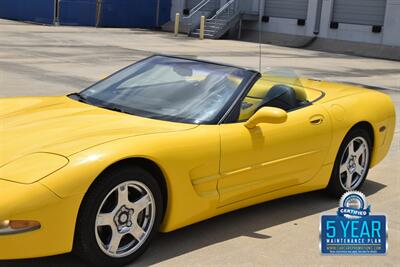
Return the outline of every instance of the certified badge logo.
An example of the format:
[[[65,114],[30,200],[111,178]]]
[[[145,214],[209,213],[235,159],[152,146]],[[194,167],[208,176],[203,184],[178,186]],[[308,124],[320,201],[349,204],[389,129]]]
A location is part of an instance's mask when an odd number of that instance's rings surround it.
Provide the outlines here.
[[[320,225],[320,248],[322,254],[385,254],[387,250],[387,225],[386,216],[381,214],[376,214],[372,215],[370,211],[370,205],[368,205],[365,195],[357,191],[349,191],[342,196],[339,202],[339,207],[336,215],[322,215]]]
[[[349,219],[358,219],[364,216],[368,216],[370,212],[370,206],[367,207],[367,202],[366,198],[364,194],[358,191],[349,191],[351,192],[346,192],[341,198],[339,202],[339,207],[337,213],[338,216],[343,216]]]

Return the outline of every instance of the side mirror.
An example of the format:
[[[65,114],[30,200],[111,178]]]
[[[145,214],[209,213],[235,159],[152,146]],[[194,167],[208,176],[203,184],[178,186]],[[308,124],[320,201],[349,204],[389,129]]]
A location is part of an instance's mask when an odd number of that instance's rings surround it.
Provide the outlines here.
[[[271,107],[263,107],[260,109],[254,114],[248,120],[245,124],[246,127],[250,129],[255,127],[256,126],[261,123],[270,123],[277,124],[285,122],[287,119],[287,112],[284,110],[279,108]]]

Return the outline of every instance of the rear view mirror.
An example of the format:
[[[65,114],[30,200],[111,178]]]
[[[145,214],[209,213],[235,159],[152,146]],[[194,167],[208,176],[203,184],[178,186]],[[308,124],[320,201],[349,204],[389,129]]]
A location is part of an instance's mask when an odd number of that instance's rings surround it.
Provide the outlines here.
[[[175,72],[179,75],[185,77],[190,77],[194,74],[193,73],[192,69],[189,68],[184,66],[178,65],[177,65],[173,67],[174,72]]]
[[[270,123],[277,124],[285,122],[287,119],[287,112],[284,110],[279,108],[271,107],[263,107],[257,111],[248,120],[245,124],[246,127],[250,129],[255,127],[256,126],[261,123]]]

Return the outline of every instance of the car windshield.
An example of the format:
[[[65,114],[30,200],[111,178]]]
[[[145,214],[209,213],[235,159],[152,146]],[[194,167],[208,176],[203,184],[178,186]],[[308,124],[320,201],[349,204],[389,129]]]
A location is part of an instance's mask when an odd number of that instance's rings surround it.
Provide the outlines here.
[[[214,124],[220,119],[253,76],[255,72],[239,68],[188,59],[160,56],[153,56],[128,67],[110,76],[86,89],[79,94],[71,97],[90,104],[113,110],[150,118],[180,122],[200,124]]]

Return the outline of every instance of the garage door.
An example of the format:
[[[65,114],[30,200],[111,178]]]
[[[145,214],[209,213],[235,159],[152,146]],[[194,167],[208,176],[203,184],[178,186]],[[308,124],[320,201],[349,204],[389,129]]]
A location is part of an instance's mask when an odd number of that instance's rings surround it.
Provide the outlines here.
[[[386,0],[334,0],[333,17],[334,22],[354,24],[371,25],[378,25],[382,26],[384,22],[385,10],[386,4]]]
[[[271,17],[291,18],[294,19],[306,19],[307,15],[308,4],[308,0],[266,0],[265,7],[265,15]]]

